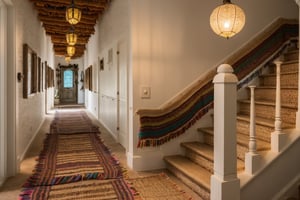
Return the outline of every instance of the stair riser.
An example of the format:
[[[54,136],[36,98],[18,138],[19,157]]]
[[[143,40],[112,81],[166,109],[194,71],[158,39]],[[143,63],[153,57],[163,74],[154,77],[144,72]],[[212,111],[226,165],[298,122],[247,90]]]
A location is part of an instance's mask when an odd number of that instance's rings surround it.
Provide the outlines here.
[[[255,99],[258,100],[265,100],[273,102],[275,102],[276,96],[276,89],[274,88],[267,88],[269,89],[263,88],[256,88],[255,91]],[[281,103],[284,104],[288,104],[292,105],[297,106],[298,90],[296,89],[281,89]]]
[[[248,150],[248,148],[240,145],[237,145],[237,158],[243,161],[244,161],[245,157],[245,154]],[[213,136],[208,134],[204,134],[204,141],[206,144],[213,145],[213,140],[214,140]]]
[[[280,80],[281,78],[280,85],[281,83],[281,87],[288,86],[292,86],[297,87],[298,85],[298,73],[291,73],[293,74],[289,74],[281,75]],[[261,85],[266,86],[276,86],[276,76],[262,76],[261,78],[260,76],[260,81]]]
[[[183,173],[178,170],[178,169],[171,165],[167,163],[167,169],[170,171],[179,179],[186,185],[189,187],[200,196],[204,200],[209,200],[210,198],[210,191],[209,191],[200,185],[199,185],[195,183],[184,175]]]
[[[299,53],[296,51],[295,51],[285,54],[284,59],[285,61],[298,60],[299,56]]]
[[[189,149],[186,149],[186,151],[185,156],[187,157],[194,162],[198,164],[209,171],[209,172],[213,173],[213,161],[210,160],[200,155]]]
[[[208,144],[209,145],[213,146],[214,142],[214,140],[213,136],[209,134],[203,133],[203,137],[204,143]]]
[[[255,115],[258,117],[262,117],[267,119],[271,119],[275,121],[275,108],[274,106],[257,104],[255,106]],[[290,124],[294,124],[296,119],[296,109],[281,107],[281,115],[282,125],[283,127],[286,123]],[[245,115],[250,115],[250,104],[246,103],[240,103],[239,105],[239,109],[240,113],[247,114]]]
[[[240,145],[237,145],[237,158],[238,158],[243,161],[245,161],[245,155],[248,151],[248,148]]]
[[[257,139],[264,140],[262,141],[270,142],[271,140],[271,134],[274,130],[274,128],[264,126],[256,124],[256,135]],[[237,131],[242,134],[249,136],[249,122],[244,121],[240,120],[238,120],[237,123]]]
[[[291,63],[283,63],[281,66],[281,73],[290,72],[295,72],[299,70],[298,67],[298,62],[293,63],[295,62]],[[270,73],[276,73],[276,65],[272,65],[272,67],[270,67]]]

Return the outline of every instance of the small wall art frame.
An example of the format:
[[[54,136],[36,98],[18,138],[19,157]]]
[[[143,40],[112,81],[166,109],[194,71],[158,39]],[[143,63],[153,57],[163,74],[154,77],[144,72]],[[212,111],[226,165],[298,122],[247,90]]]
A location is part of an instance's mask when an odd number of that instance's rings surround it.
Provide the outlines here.
[[[33,96],[36,91],[36,86],[34,85],[36,82],[34,79],[34,78],[36,71],[35,71],[37,63],[37,56],[35,52],[27,45],[29,44],[24,44],[23,47],[23,77],[24,75],[23,84],[23,98],[27,98],[31,96]]]

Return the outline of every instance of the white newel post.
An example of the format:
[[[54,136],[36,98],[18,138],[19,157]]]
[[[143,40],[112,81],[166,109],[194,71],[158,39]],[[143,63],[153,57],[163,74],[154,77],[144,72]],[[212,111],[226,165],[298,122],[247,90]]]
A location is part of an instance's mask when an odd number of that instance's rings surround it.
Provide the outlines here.
[[[255,86],[249,86],[251,94],[250,100],[251,98],[250,107],[250,123],[249,142],[249,152],[246,153],[245,158],[245,169],[246,173],[253,175],[258,169],[260,164],[261,158],[261,156],[257,153],[256,142],[256,133],[255,114],[255,96],[254,94]]]
[[[271,138],[271,150],[275,152],[280,152],[284,146],[286,142],[287,136],[286,134],[282,132],[281,123],[282,125],[281,118],[281,95],[280,76],[280,69],[282,62],[282,61],[277,60],[273,62],[276,64],[276,93],[275,112],[275,124],[274,122],[275,129],[273,133],[272,131]]]
[[[233,70],[231,66],[227,64],[223,64],[218,67],[217,74],[214,78],[213,82],[214,84],[214,173],[211,177],[211,200],[240,200],[240,181],[237,177],[237,163],[236,140],[236,128],[237,86],[237,77],[233,74]]]
[[[300,66],[299,64],[298,77],[299,77],[298,80],[298,110],[296,114],[296,129],[300,129],[300,109],[299,111],[300,107],[300,86],[299,88],[300,82]],[[295,1],[297,4],[299,8],[299,18],[300,16],[300,0],[295,0]],[[300,37],[300,30],[299,32],[299,39]],[[300,50],[299,52],[299,58],[300,56]]]

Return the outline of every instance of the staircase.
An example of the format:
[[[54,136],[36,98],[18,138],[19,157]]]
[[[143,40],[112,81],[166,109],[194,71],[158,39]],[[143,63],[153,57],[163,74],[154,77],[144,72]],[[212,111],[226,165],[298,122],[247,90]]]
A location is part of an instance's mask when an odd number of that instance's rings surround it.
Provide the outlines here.
[[[197,141],[181,143],[181,148],[185,148],[185,155],[180,155],[166,156],[164,159],[167,165],[168,170],[180,179],[193,190],[199,194],[200,198],[205,200],[210,198],[210,177],[213,173],[213,138],[214,134],[213,127],[198,128],[198,130],[201,135],[202,141]],[[276,69],[274,64],[269,64],[268,69],[266,74],[259,76],[259,83],[255,90],[256,133],[257,145],[257,149],[258,153],[271,150],[271,134],[274,130],[276,82]],[[297,45],[291,45],[283,56],[283,62],[281,66],[281,111],[282,129],[295,128],[297,106],[298,90],[298,50]],[[237,129],[237,169],[239,174],[244,171],[244,167],[245,153],[248,152],[249,140],[250,102],[249,89],[249,99],[238,100]]]

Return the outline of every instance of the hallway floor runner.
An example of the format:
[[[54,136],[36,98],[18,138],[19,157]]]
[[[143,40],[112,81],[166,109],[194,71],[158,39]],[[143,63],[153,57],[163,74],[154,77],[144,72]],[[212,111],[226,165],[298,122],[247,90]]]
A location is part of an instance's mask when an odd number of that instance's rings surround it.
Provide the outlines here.
[[[55,185],[60,184],[75,182],[82,180],[97,179],[101,180],[102,179],[118,178],[122,176],[122,169],[118,162],[111,154],[108,148],[102,142],[97,134],[91,133],[85,134],[74,134],[70,135],[47,134],[44,144],[44,148],[41,152],[38,161],[34,174],[29,178],[27,183],[25,183],[24,187]]]
[[[35,187],[31,189],[24,189],[20,196],[21,200],[72,200],[130,200],[134,200],[134,195],[131,189],[123,179],[110,179],[108,180],[103,180],[101,181],[97,180],[93,180],[83,181],[72,183],[59,185],[49,186],[43,186]]]
[[[83,133],[92,132],[96,133],[99,132],[98,127],[94,125],[86,113],[83,111],[76,112],[72,111],[58,111],[55,113],[55,117],[50,126],[50,131],[51,133],[60,134],[64,134]]]

